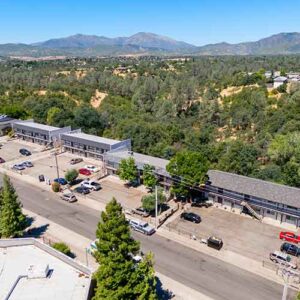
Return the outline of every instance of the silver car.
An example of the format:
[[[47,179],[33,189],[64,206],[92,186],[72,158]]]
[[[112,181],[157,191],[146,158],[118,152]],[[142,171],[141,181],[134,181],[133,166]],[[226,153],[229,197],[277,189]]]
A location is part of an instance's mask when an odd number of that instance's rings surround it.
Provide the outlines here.
[[[70,203],[76,202],[77,200],[76,196],[72,193],[65,193],[61,195],[61,199]]]

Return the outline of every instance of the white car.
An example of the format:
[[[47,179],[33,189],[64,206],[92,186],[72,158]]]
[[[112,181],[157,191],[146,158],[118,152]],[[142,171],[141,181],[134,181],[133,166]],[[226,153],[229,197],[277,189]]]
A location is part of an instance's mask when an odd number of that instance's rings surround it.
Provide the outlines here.
[[[100,167],[97,167],[93,165],[85,165],[84,168],[87,169],[93,173],[99,172],[100,171]]]
[[[132,218],[129,222],[130,227],[134,230],[142,233],[148,235],[152,235],[155,231],[155,229],[146,222],[138,220],[133,220]]]
[[[85,187],[92,190],[97,191],[101,189],[101,185],[98,183],[94,181],[90,180],[83,180],[85,181],[81,182],[81,186]]]

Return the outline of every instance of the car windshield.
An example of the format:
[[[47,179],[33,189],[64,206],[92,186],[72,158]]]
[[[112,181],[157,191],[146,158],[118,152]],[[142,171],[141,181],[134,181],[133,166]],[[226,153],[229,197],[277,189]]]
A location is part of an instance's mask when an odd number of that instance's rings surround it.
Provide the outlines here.
[[[148,223],[146,223],[141,226],[145,228],[149,226]]]
[[[96,186],[100,185],[99,184],[95,182],[92,182],[91,185]]]

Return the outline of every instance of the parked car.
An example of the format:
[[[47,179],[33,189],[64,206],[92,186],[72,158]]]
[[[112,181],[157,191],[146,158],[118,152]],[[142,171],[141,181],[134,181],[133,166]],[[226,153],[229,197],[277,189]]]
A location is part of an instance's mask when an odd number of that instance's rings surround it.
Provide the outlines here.
[[[280,239],[290,242],[297,244],[300,243],[300,236],[297,235],[291,232],[280,232],[279,237]]]
[[[272,262],[278,263],[285,264],[285,265],[290,267],[294,269],[297,269],[297,267],[296,265],[291,263],[291,257],[285,253],[279,251],[275,251],[271,253],[270,253],[269,257]]]
[[[21,163],[23,165],[28,168],[30,168],[34,166],[32,162],[28,161],[25,161]]]
[[[0,157],[0,163],[5,163],[5,160],[4,159]]]
[[[74,158],[72,159],[71,159],[69,163],[72,165],[82,162],[84,160],[81,158]]]
[[[31,154],[32,153],[28,150],[24,148],[21,148],[19,151],[20,154],[26,156],[30,156]]]
[[[20,171],[25,169],[26,167],[22,164],[16,164],[12,166],[12,169],[15,170]]]
[[[150,214],[150,213],[146,211],[143,207],[139,207],[135,209],[132,209],[132,213],[135,214],[140,215],[144,217],[148,217]]]
[[[77,187],[73,190],[76,192],[80,194],[85,194],[83,195],[90,193],[90,189],[83,186],[78,186],[80,187]]]
[[[207,239],[207,244],[208,246],[213,248],[219,250],[222,248],[223,244],[222,238],[221,240],[220,238],[213,236],[212,236]]]
[[[144,234],[149,235],[153,234],[155,231],[155,229],[146,222],[138,220],[130,220],[129,223],[132,229],[136,231],[140,232]]]
[[[92,190],[97,191],[101,189],[101,185],[98,183],[94,181],[88,180],[84,180],[81,184],[81,186]]]
[[[68,193],[64,193],[61,195],[61,199],[70,203],[76,202],[77,200],[76,196],[72,193],[70,192],[66,192]]]
[[[197,214],[190,212],[184,212],[182,213],[181,213],[180,217],[185,220],[190,221],[196,223],[200,223],[201,221],[201,217]]]
[[[87,249],[87,250],[91,255],[95,255],[93,254],[97,251],[97,247],[96,242],[100,241],[97,239],[95,240],[94,241],[90,243],[90,245]]]
[[[66,179],[62,178],[55,178],[54,181],[55,182],[59,183],[61,185],[66,185],[67,183]]]
[[[100,170],[100,168],[93,165],[85,165],[84,168],[92,172],[93,173],[99,172]]]
[[[296,256],[298,257],[300,254],[300,247],[299,249],[296,245],[288,243],[286,243],[286,242],[282,244],[280,249],[281,251],[291,255]]]
[[[91,175],[91,171],[85,168],[81,168],[80,170],[79,168],[79,174],[88,176]]]
[[[203,201],[195,201],[197,202],[192,202],[191,205],[193,207],[203,207],[207,208],[212,206],[213,204],[211,202]]]
[[[124,184],[125,187],[127,188],[134,187],[138,187],[139,185],[139,181],[137,180],[131,180],[133,181],[129,181]]]

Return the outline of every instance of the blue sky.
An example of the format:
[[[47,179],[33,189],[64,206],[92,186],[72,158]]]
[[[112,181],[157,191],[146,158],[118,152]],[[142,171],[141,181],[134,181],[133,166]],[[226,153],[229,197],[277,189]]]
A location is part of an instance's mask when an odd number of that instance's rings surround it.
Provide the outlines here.
[[[275,0],[104,0],[87,0],[83,1],[73,0],[0,0],[0,43],[15,42],[22,42],[26,43],[46,40],[50,38],[61,37],[78,33],[102,35],[110,37],[121,36],[128,36],[140,31],[153,32],[198,45],[226,41],[232,43],[255,40],[275,33],[300,31],[300,0],[281,1]]]

